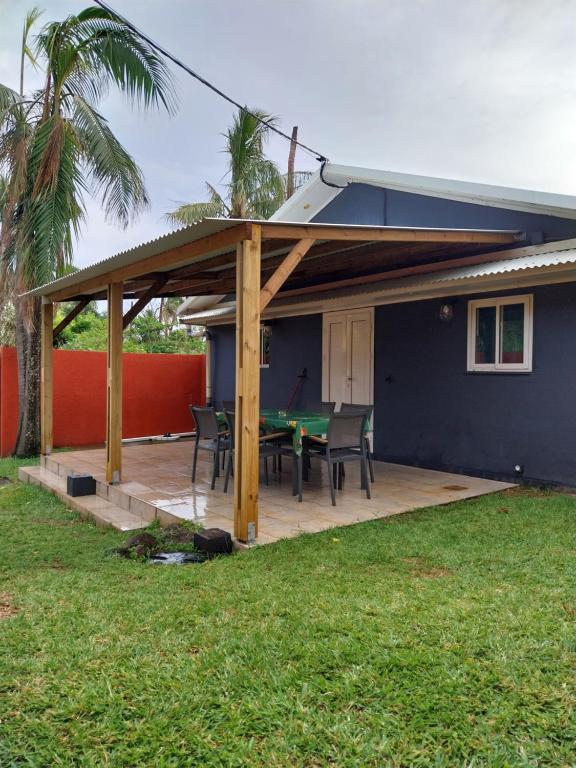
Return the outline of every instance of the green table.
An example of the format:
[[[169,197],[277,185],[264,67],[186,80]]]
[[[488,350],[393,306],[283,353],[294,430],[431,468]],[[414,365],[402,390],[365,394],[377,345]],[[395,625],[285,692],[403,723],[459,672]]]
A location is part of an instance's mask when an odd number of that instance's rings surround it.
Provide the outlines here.
[[[260,423],[265,429],[288,431],[292,433],[293,449],[296,456],[301,457],[303,448],[302,439],[307,436],[321,436],[327,433],[330,416],[323,413],[299,411],[282,411],[265,409],[260,412]]]

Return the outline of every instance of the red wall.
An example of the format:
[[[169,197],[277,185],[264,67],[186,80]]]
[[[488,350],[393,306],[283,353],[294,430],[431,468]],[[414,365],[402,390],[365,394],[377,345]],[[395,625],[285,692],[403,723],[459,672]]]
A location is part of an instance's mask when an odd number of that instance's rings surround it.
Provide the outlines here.
[[[193,421],[188,408],[188,404],[205,404],[205,355],[150,354],[130,354],[123,354],[123,437],[127,438],[161,434],[168,432],[184,432],[193,430]],[[54,350],[54,447],[102,444],[105,438],[106,389],[106,353],[100,352]],[[17,426],[17,367],[15,349],[4,347],[0,349],[0,456],[9,455],[13,449]]]

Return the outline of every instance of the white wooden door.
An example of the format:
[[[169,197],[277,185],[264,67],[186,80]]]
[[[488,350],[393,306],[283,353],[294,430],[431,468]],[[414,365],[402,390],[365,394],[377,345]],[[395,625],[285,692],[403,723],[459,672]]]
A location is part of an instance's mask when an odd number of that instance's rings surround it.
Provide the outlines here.
[[[342,402],[365,404],[373,404],[373,325],[374,311],[372,307],[358,310],[325,313],[323,317],[323,367],[322,400],[327,401],[334,401],[338,410]]]

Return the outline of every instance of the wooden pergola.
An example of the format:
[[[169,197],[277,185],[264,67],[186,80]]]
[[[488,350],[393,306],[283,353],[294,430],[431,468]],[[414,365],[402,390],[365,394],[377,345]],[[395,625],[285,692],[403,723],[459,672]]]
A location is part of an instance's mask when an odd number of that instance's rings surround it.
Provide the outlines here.
[[[234,499],[235,535],[240,541],[249,542],[257,537],[259,469],[258,445],[259,429],[259,338],[261,314],[273,299],[342,288],[498,259],[494,251],[514,245],[523,239],[522,233],[508,231],[428,229],[207,219],[193,226],[165,236],[43,286],[30,293],[42,297],[41,416],[41,452],[46,455],[52,451],[53,396],[52,353],[55,338],[93,299],[107,300],[108,316],[106,444],[107,448],[106,478],[110,484],[122,481],[122,353],[124,329],[153,298],[171,296],[236,294],[236,398],[237,442],[235,449]],[[53,327],[55,302],[72,301],[78,302],[58,326]],[[124,300],[134,300],[130,309],[124,314]]]

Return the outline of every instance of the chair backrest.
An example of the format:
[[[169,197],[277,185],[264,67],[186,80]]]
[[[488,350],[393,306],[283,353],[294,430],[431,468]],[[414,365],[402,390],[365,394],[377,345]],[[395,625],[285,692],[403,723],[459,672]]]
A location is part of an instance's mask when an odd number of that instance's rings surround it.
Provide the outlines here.
[[[225,409],[224,413],[229,430],[230,434],[230,441],[231,447],[233,450],[235,443],[235,413],[233,410]]]
[[[353,448],[363,450],[364,440],[364,426],[366,415],[363,413],[335,413],[331,416],[328,427],[327,438],[329,450],[344,448]]]
[[[189,406],[191,412],[196,423],[197,439],[216,439],[219,431],[215,408],[209,407]]]
[[[342,402],[340,408],[340,413],[365,413],[366,421],[369,423],[372,417],[373,409],[373,405],[367,405],[350,403],[346,403]]]
[[[334,413],[336,404],[335,402],[322,401],[318,403],[313,404],[309,409],[311,412],[325,414],[330,414]]]
[[[223,400],[222,403],[222,410],[224,411],[228,410],[230,411],[234,411],[235,407],[235,400]]]

